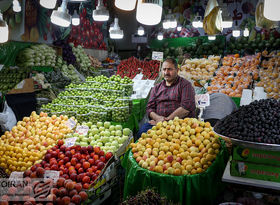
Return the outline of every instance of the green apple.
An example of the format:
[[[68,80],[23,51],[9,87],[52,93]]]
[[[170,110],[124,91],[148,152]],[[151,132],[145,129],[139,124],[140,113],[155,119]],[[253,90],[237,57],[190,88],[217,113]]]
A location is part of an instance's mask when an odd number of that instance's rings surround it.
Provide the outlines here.
[[[93,128],[92,130],[91,128],[91,133],[94,135],[99,133],[99,129],[95,128]]]
[[[110,131],[111,135],[111,136],[115,136],[115,132],[117,131],[114,130]]]
[[[100,131],[105,131],[105,128],[103,127],[99,127],[99,131],[102,132]]]
[[[97,122],[96,124],[98,128],[102,127],[103,126],[103,122]]]
[[[116,136],[120,136],[121,138],[122,134],[122,131],[121,130],[117,130],[115,133]]]
[[[91,126],[91,129],[97,128],[97,124],[96,126],[95,124]]]
[[[97,144],[95,144],[99,147],[102,147],[103,145],[103,143],[101,142],[97,142]]]
[[[122,125],[116,125],[115,128],[117,130],[122,130]]]
[[[118,141],[115,141],[115,140],[111,143],[112,145],[113,146],[114,146],[118,148],[119,146],[119,145]]]
[[[81,141],[80,146],[88,146],[88,143],[86,142],[82,142]]]
[[[107,121],[105,122],[104,123],[104,127],[108,129],[111,125],[111,123]]]
[[[132,131],[128,128],[124,128],[123,131],[123,135],[129,136],[131,132]]]
[[[93,137],[94,140],[97,140],[101,138],[102,137],[98,134],[95,134]]]
[[[102,140],[103,143],[109,142],[109,137],[103,137]]]
[[[89,127],[93,126],[92,125],[92,122],[88,122],[85,124]]]
[[[110,137],[111,134],[110,131],[104,131],[104,135],[102,136]]]
[[[115,130],[115,126],[113,125],[112,124],[109,128],[109,129],[111,132]]]
[[[89,142],[89,138],[88,137],[84,137],[80,139],[82,140],[80,141],[85,142]]]
[[[96,141],[92,141],[91,140],[90,145],[94,147],[97,146],[97,142]]]

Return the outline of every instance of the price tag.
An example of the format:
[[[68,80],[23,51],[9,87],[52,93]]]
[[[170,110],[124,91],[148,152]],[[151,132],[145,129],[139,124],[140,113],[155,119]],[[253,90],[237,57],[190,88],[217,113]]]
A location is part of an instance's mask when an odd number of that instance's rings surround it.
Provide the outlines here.
[[[156,60],[161,61],[163,60],[163,52],[159,52],[153,51],[152,54],[152,60]]]
[[[16,85],[15,89],[23,89],[23,88],[25,84],[25,80],[22,80],[21,82]]]
[[[82,135],[86,136],[88,132],[89,128],[89,127],[85,125],[80,125],[82,126],[77,126],[75,133],[79,133],[77,134]]]
[[[200,94],[195,96],[196,103],[198,106],[199,107],[206,107],[210,105],[210,98],[209,94]]]
[[[69,138],[65,139],[65,145],[66,147],[70,147],[74,146],[77,139],[77,137],[72,137],[74,138]]]
[[[44,175],[44,179],[53,179],[53,180],[55,184],[58,179],[59,177],[59,172],[58,171],[50,170],[46,170]]]
[[[16,172],[12,172],[9,178],[9,180],[18,181],[22,181],[23,179],[23,172],[18,172],[14,171]]]
[[[69,120],[65,123],[67,127],[68,126],[71,130],[72,129],[76,126],[76,123],[73,119],[69,118],[71,119],[67,119]]]

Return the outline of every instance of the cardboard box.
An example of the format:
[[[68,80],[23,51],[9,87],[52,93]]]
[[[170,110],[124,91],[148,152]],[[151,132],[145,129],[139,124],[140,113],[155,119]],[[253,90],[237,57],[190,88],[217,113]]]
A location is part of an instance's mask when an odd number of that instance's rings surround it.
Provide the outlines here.
[[[240,146],[234,146],[233,151],[233,160],[239,161],[254,162],[252,163],[264,164],[269,165],[280,166],[280,152],[276,151],[269,151],[256,149],[252,148],[248,148]]]
[[[252,163],[248,162],[231,160],[230,174],[233,176],[248,178],[256,179],[261,180],[269,181],[280,182],[280,176],[279,178],[280,172],[280,167],[274,166],[265,165]]]
[[[15,94],[26,93],[30,93],[34,92],[34,86],[33,79],[31,78],[26,79],[22,80],[19,84],[16,85],[15,88],[9,91],[8,94]]]

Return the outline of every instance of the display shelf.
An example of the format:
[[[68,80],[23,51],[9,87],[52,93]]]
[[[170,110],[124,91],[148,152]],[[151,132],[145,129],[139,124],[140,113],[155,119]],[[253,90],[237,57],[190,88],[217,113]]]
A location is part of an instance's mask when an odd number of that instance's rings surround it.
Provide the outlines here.
[[[252,186],[269,189],[280,190],[280,183],[268,181],[253,179],[239,177],[231,176],[230,173],[230,161],[228,161],[228,162],[223,175],[222,180],[224,182],[239,184],[243,185]]]

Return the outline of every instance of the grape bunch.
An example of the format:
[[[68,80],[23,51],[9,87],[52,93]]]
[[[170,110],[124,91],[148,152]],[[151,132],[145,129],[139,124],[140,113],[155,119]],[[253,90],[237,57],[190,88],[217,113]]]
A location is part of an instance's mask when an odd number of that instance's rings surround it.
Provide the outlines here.
[[[279,113],[280,105],[280,101],[273,99],[267,99],[265,100],[255,101],[250,104],[245,106],[241,106],[240,109],[227,116],[221,121],[217,125],[215,129],[218,133],[228,137],[242,140],[255,142],[262,143],[276,144],[280,144],[280,111]]]

